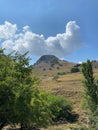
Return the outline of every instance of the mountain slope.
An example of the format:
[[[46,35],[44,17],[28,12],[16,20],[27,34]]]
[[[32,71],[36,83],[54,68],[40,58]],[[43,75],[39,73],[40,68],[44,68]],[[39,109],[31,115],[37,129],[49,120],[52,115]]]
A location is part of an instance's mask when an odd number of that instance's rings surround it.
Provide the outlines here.
[[[33,65],[34,70],[33,71],[34,73],[40,76],[53,76],[54,75],[58,72],[69,72],[71,68],[76,64],[74,63],[72,63],[67,61],[61,60],[55,56],[53,55],[45,55],[41,56],[37,62]]]

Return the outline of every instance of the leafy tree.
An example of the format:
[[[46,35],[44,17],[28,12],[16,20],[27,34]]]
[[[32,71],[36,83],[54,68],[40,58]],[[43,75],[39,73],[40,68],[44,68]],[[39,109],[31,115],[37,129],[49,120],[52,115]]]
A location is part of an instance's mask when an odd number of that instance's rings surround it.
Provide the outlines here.
[[[53,118],[59,117],[63,116],[63,114],[67,116],[68,112],[68,110],[70,111],[71,109],[69,108],[71,108],[69,104],[65,99],[57,97],[53,98],[52,97],[50,98],[54,100],[49,100],[50,97],[51,96],[46,93],[41,91],[38,87],[39,83],[39,80],[36,78],[32,76],[32,66],[29,65],[29,58],[27,57],[27,53],[26,53],[22,55],[18,53],[10,54],[8,55],[4,54],[4,50],[1,49],[0,52],[0,129],[2,129],[5,125],[10,124],[19,124],[21,125],[21,129],[27,129],[35,127],[45,127],[51,123]],[[57,111],[54,112],[54,109],[55,110]]]
[[[17,122],[21,124],[22,128],[27,127],[35,127],[46,126],[50,123],[51,119],[51,113],[48,106],[49,106],[48,101],[47,103],[47,98],[46,94],[40,91],[37,86],[38,86],[39,80],[34,77],[31,77],[32,68],[33,67],[29,66],[28,58],[25,58],[26,54],[23,55],[17,54],[14,56],[15,66],[16,72],[18,72],[16,76],[14,77],[17,77],[19,85],[18,84],[17,95],[18,95],[16,99],[16,111],[18,112],[16,116]]]
[[[21,127],[21,129],[37,126],[44,126],[50,122],[50,117],[51,115],[49,109],[47,109],[49,105],[47,102],[45,95],[37,88],[39,81],[35,77],[31,77],[32,70],[32,66],[29,65],[29,58],[26,58],[26,53],[22,55],[18,54],[20,53],[16,53],[12,56],[13,55],[5,55],[3,50],[0,50],[0,130],[4,125],[8,124],[13,123],[20,123]]]
[[[14,80],[12,76],[12,72],[11,69],[12,71],[11,57],[8,55],[7,57],[4,53],[4,50],[0,50],[0,128],[1,128],[6,124],[12,121],[13,119],[13,114],[12,114],[14,110],[13,103],[14,105],[15,95],[13,91],[14,85]]]

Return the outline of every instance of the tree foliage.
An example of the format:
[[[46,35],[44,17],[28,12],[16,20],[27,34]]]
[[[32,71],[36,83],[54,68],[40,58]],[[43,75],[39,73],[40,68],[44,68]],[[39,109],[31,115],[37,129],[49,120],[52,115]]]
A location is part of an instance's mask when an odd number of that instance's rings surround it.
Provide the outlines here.
[[[55,115],[55,113],[58,111],[58,115],[60,115],[65,112],[67,115],[67,110],[71,108],[70,105],[68,106],[67,100],[63,99],[60,100],[55,97],[54,99],[50,101],[49,98],[50,96],[46,93],[42,91],[38,88],[39,82],[40,81],[36,78],[32,76],[32,66],[29,65],[29,58],[27,57],[27,53],[23,54],[15,53],[13,55],[11,54],[8,55],[4,54],[4,50],[1,49],[0,52],[0,129],[4,128],[2,127],[9,124],[20,124],[22,130],[23,129],[27,128],[27,129],[35,127],[45,127],[51,123],[53,118]],[[56,105],[60,110],[59,112],[54,105],[53,101],[58,104]],[[54,114],[53,112],[52,106],[54,106],[54,108],[56,111]],[[61,105],[60,102],[64,104]],[[61,109],[62,110],[64,111],[61,112]]]
[[[0,50],[0,127],[2,128],[4,125],[13,123],[20,123],[22,127],[27,127],[38,126],[44,125],[49,123],[50,119],[50,113],[48,109],[48,104],[46,99],[45,94],[41,93],[37,87],[38,83],[38,79],[34,78],[36,77],[31,77],[32,70],[32,66],[29,65],[29,58],[26,58],[26,53],[22,55],[18,54],[20,53],[15,53],[13,56],[9,55],[5,55],[3,50]]]
[[[90,121],[90,123],[91,127],[93,123],[96,128],[96,124],[98,124],[98,117],[95,117],[95,115],[98,116],[98,115],[94,114],[97,113],[98,113],[98,83],[95,79],[93,75],[93,71],[92,64],[90,61],[89,59],[87,62],[82,64],[82,72],[85,78],[84,83],[84,97],[89,111]]]
[[[48,100],[50,101],[48,101],[50,104],[50,109],[52,113],[53,117],[53,120],[57,120],[57,122],[60,118],[64,118],[66,121],[68,117],[69,119],[70,114],[72,109],[71,102],[70,102],[65,98],[62,96],[57,96],[51,95],[47,97],[49,97]]]
[[[85,96],[88,106],[91,112],[93,112],[97,109],[98,101],[98,86],[97,82],[94,77],[93,74],[92,63],[88,60],[87,62],[82,64],[82,72],[85,78],[84,82]]]

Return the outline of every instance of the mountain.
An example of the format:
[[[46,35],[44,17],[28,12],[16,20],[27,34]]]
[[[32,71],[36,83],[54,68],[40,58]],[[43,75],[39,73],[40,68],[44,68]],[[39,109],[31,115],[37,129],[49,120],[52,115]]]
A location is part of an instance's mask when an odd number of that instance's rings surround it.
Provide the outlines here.
[[[41,56],[37,62],[33,65],[34,70],[33,70],[35,74],[40,75],[42,75],[47,76],[45,75],[50,76],[51,76],[57,73],[58,72],[69,72],[71,68],[76,64],[74,63],[73,63],[63,60],[61,60],[57,57],[53,55],[45,55]]]
[[[41,56],[37,62],[34,64],[37,65],[42,63],[53,64],[54,65],[59,63],[59,60],[56,56],[52,55],[45,55]]]

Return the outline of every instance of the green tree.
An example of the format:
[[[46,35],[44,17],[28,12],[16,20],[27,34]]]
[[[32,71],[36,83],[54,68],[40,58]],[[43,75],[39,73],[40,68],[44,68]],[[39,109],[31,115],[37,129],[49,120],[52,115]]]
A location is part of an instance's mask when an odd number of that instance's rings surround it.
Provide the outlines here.
[[[0,50],[0,128],[1,128],[6,124],[12,121],[13,119],[13,114],[12,114],[14,110],[13,103],[14,105],[15,95],[13,92],[13,89],[14,85],[13,87],[14,82],[12,76],[12,71],[11,58],[8,54],[8,56],[4,54],[4,50]]]
[[[49,104],[47,102],[47,97],[39,90],[37,86],[38,86],[39,80],[34,77],[31,76],[32,70],[32,66],[29,65],[29,58],[26,57],[27,53],[26,53],[22,55],[18,53],[16,53],[12,56],[13,55],[5,55],[3,50],[0,50],[0,128],[1,130],[3,126],[7,124],[16,123],[21,125],[21,129],[32,127],[37,126],[35,127],[41,126],[45,126],[45,124],[47,125],[50,121],[51,116],[50,112],[48,108]]]
[[[59,97],[51,97],[46,93],[42,91],[38,88],[39,82],[40,81],[36,78],[32,76],[32,66],[29,65],[29,58],[27,57],[27,53],[26,53],[22,55],[18,53],[9,54],[9,55],[4,54],[4,50],[0,50],[0,129],[4,128],[2,127],[8,124],[20,124],[22,130],[23,129],[27,129],[35,127],[45,127],[51,123],[54,116],[58,118],[60,115],[60,117],[64,115],[67,116],[68,116],[69,111],[71,111],[71,107],[68,101],[64,99]],[[55,112],[53,111],[56,110]],[[56,109],[57,107],[57,111]]]
[[[82,64],[82,72],[85,78],[84,83],[84,85],[85,95],[84,95],[86,99],[88,107],[91,112],[93,112],[97,109],[98,101],[98,87],[97,82],[94,77],[93,74],[92,63],[88,60],[87,62]]]
[[[93,71],[92,64],[89,59],[87,62],[82,64],[82,72],[85,78],[84,83],[84,97],[86,102],[85,102],[87,107],[89,111],[90,120],[90,122],[91,120],[90,124],[92,125],[93,124],[91,122],[93,122],[94,122],[95,127],[96,125],[96,124],[98,121],[98,120],[94,120],[96,119],[92,117],[95,117],[96,114],[94,113],[98,113],[97,110],[98,112],[98,83],[95,79],[93,75]]]

